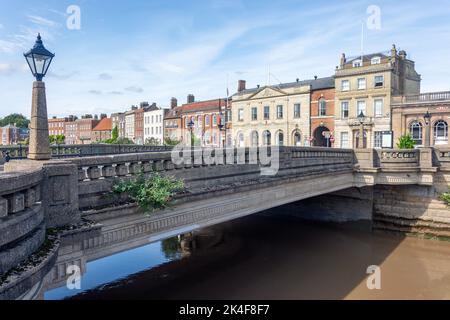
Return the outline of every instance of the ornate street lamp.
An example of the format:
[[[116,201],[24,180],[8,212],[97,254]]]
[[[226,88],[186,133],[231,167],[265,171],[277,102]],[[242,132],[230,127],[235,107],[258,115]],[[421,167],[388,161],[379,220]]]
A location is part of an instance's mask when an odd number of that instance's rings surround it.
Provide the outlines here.
[[[224,132],[224,138],[222,140],[222,147],[225,148],[226,140],[226,131],[227,131],[225,118],[223,114],[221,112],[218,126],[220,133],[221,137],[222,136],[222,132]]]
[[[34,160],[47,160],[51,159],[51,155],[49,141],[48,122],[45,87],[45,84],[42,80],[45,76],[55,55],[47,50],[43,44],[40,34],[38,34],[34,47],[24,55],[32,73],[36,80],[33,84],[31,121],[30,124],[30,132],[29,151],[28,158]]]
[[[192,118],[191,119],[187,125],[190,131],[191,137],[191,147],[194,147],[194,138],[193,131],[195,124]]]
[[[432,117],[429,111],[428,110],[424,116],[425,124],[428,125],[429,125],[431,121],[431,117]]]
[[[424,147],[430,147],[431,133],[431,126],[430,128],[431,120],[432,116],[428,110],[424,116],[425,126],[426,124],[425,133],[425,140]]]
[[[364,148],[364,125],[366,118],[363,111],[362,110],[358,116],[358,120],[360,123],[360,129],[358,143],[358,148],[360,149]]]
[[[24,55],[32,73],[35,77],[37,81],[42,81],[46,74],[55,55],[47,50],[44,46],[41,38],[40,34],[38,34],[36,42],[34,46],[31,50],[24,54]]]

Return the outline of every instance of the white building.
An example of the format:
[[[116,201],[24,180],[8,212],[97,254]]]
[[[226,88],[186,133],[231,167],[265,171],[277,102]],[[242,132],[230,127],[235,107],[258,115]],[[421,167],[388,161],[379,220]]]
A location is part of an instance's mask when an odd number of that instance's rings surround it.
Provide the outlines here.
[[[127,112],[125,116],[125,138],[127,138],[134,142],[135,140],[135,118],[134,109],[133,111]]]
[[[150,142],[156,143],[159,145],[163,145],[164,141],[164,116],[168,110],[159,108],[155,106],[151,106],[144,114],[144,143],[147,144],[152,143]]]

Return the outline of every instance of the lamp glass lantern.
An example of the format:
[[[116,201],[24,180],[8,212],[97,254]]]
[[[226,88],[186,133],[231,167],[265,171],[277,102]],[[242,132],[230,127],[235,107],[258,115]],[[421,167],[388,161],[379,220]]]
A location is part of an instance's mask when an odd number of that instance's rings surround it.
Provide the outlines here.
[[[428,110],[424,116],[425,124],[428,125],[429,125],[431,121],[431,117],[432,117],[429,111]]]
[[[40,34],[38,34],[37,39],[34,46],[31,50],[24,54],[24,56],[32,73],[35,77],[37,81],[41,81],[47,73],[51,63],[55,55],[46,49],[43,44]]]
[[[366,118],[362,110],[358,116],[358,119],[360,123],[360,124],[364,124]]]

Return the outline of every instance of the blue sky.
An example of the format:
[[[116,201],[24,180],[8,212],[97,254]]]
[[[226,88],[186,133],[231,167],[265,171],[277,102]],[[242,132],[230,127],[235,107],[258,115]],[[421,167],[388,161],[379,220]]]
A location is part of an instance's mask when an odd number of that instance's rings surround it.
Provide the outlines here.
[[[49,116],[122,111],[141,101],[155,102],[166,107],[173,95],[183,103],[190,92],[198,99],[211,99],[226,96],[227,74],[231,93],[235,91],[238,79],[245,79],[251,87],[267,84],[269,65],[273,83],[332,75],[342,53],[352,56],[360,54],[361,22],[368,19],[367,8],[376,4],[381,10],[381,30],[365,30],[365,53],[387,51],[394,43],[416,61],[416,68],[423,77],[422,91],[450,90],[450,1],[389,1],[379,0],[361,1],[287,0],[281,1],[251,0],[109,0],[68,1],[64,0],[0,0],[0,117],[14,111],[29,116],[30,112],[32,77],[21,54],[33,45],[37,32],[41,32],[46,47],[57,55],[46,79]],[[68,30],[66,26],[68,5],[78,5],[81,10],[81,30]]]

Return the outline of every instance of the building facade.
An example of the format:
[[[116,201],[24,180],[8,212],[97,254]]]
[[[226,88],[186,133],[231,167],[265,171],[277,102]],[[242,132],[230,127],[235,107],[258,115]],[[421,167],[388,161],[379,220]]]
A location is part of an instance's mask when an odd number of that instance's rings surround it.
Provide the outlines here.
[[[121,138],[125,138],[125,114],[123,113],[114,113],[111,115],[112,123],[112,129],[117,128],[118,130],[118,137]]]
[[[78,122],[76,121],[72,121],[74,122],[66,122],[65,125],[65,144],[70,145],[74,145],[78,143]]]
[[[393,100],[392,109],[394,136],[394,142],[397,144],[401,136],[410,133],[415,142],[417,147],[431,146],[438,147],[450,147],[448,133],[450,118],[450,92],[433,92],[410,96],[396,97]],[[425,116],[428,112],[430,116],[429,119]]]
[[[102,117],[102,118],[92,131],[92,142],[97,142],[104,141],[110,139],[111,139],[112,133],[112,119],[107,117]]]
[[[186,143],[190,143],[191,131],[194,136],[194,142],[198,145],[205,147],[214,147],[218,148],[223,146],[226,141],[226,127],[222,126],[225,119],[225,112],[227,104],[227,99],[218,99],[196,102],[195,103],[193,95],[188,95],[188,103],[185,104],[179,109],[181,129],[182,141]],[[191,123],[193,124],[192,128],[188,125]]]
[[[134,142],[135,142],[135,110],[136,110],[133,106],[132,110],[126,112],[125,115],[125,138],[126,138]]]
[[[177,141],[181,142],[183,137],[181,125],[181,121],[182,107],[178,106],[178,102],[176,98],[171,98],[171,108],[166,113],[164,117],[164,140],[169,139],[173,141]]]
[[[6,125],[8,126],[1,127],[0,130],[0,134],[1,142],[0,140],[1,145],[15,145],[19,143],[21,141],[20,128],[17,127],[13,125]]]
[[[336,70],[335,77],[336,98],[335,105],[335,146],[342,148],[354,148],[358,147],[371,148],[392,147],[392,131],[391,104],[393,96],[420,94],[421,76],[416,72],[414,61],[408,59],[405,51],[398,52],[394,45],[389,53],[378,53],[347,59],[345,54],[342,55],[340,65]],[[366,118],[362,122],[363,136],[360,143],[361,121],[357,118],[362,113]],[[391,145],[385,143],[391,139]]]
[[[333,87],[333,78],[317,78],[313,80],[299,81],[272,86],[259,87],[247,90],[242,79],[239,83],[238,91],[232,98],[232,129],[235,146],[239,147],[276,145],[305,146],[310,146],[312,141],[311,135],[311,92]]]
[[[329,78],[328,83],[329,88],[326,88],[326,83],[319,89],[311,90],[311,109],[310,113],[311,121],[310,125],[311,129],[310,134],[311,140],[311,145],[319,147],[333,147],[335,139],[334,136],[335,124],[335,83],[333,78]]]
[[[145,111],[144,116],[144,143],[147,144],[154,143],[152,144],[164,145],[164,121],[165,115],[168,110],[166,109],[159,108],[156,106],[151,106]]]
[[[85,145],[86,144],[90,144],[94,141],[92,139],[93,133],[93,129],[97,126],[100,121],[99,122],[98,116],[93,117],[92,115],[86,115],[81,117],[81,119],[76,120],[77,124],[76,129],[77,129],[76,138],[76,142],[75,144]]]
[[[65,135],[65,125],[68,121],[69,123],[69,118],[60,118],[54,117],[50,119],[49,118],[48,123],[49,135],[52,136],[61,135]]]

